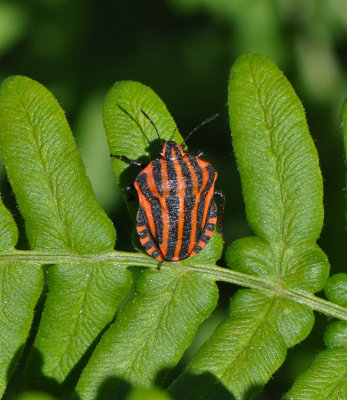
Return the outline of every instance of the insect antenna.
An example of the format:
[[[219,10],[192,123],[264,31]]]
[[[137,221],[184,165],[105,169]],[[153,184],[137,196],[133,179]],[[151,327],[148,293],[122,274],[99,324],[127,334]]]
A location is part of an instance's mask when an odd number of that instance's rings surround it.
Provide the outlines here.
[[[158,137],[159,140],[162,145],[164,141],[163,140],[160,136],[158,130],[153,121],[146,113],[145,111],[141,110],[142,114],[146,117],[154,128]]]
[[[183,148],[187,147],[186,143],[187,141],[193,133],[194,133],[199,129],[208,123],[212,121],[218,117],[219,115],[219,113],[216,113],[206,119],[197,126],[192,130],[189,133],[184,139],[181,145]]]

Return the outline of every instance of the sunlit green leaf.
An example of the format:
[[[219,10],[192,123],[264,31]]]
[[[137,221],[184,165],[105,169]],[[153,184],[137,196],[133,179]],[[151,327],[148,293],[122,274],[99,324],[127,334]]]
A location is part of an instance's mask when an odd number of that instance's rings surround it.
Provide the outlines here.
[[[339,400],[347,398],[347,321],[336,321],[329,324],[324,336],[324,341],[327,347],[327,349],[318,354],[311,366],[302,374],[298,377],[291,390],[282,398],[288,400],[301,400],[312,399],[323,400],[327,399],[332,400]],[[340,305],[347,306],[347,274],[336,274],[329,278],[325,291],[328,299],[335,302]]]
[[[274,64],[265,57],[253,54],[246,54],[237,60],[231,70],[229,89],[229,101],[230,123],[235,154],[240,172],[248,222],[257,237],[243,238],[233,243],[227,250],[226,259],[230,267],[241,272],[257,276],[277,288],[271,295],[248,290],[239,292],[231,301],[229,319],[222,323],[213,335],[199,351],[184,373],[172,386],[171,393],[178,399],[189,390],[189,399],[209,399],[222,397],[213,397],[214,390],[227,388],[236,399],[252,398],[263,386],[285,359],[287,349],[304,339],[309,334],[314,322],[312,310],[287,298],[282,289],[304,290],[314,292],[322,289],[328,275],[329,265],[326,256],[315,243],[321,231],[323,219],[322,182],[316,149],[309,134],[302,106],[290,84]],[[201,385],[197,391],[190,384],[192,375],[201,380]],[[203,379],[210,373],[212,379]]]
[[[34,313],[34,308],[39,297],[42,289],[43,276],[40,265],[30,262],[17,261],[14,246],[17,244],[18,234],[17,228],[12,216],[0,199],[0,255],[8,254],[9,258],[3,258],[0,263],[0,397],[1,397],[21,355],[30,329]],[[5,133],[4,126],[4,120],[6,117],[6,112],[4,108],[4,102],[3,93],[0,89],[0,136]]]
[[[30,384],[34,386],[41,385],[47,378],[48,386],[55,380],[58,384],[64,381],[70,373],[78,373],[77,364],[101,331],[112,319],[130,284],[129,272],[106,267],[101,263],[95,264],[76,260],[71,256],[99,254],[113,250],[115,239],[115,231],[112,224],[96,201],[62,109],[52,95],[44,87],[27,77],[11,77],[4,81],[1,88],[1,118],[2,126],[0,140],[4,164],[20,210],[25,220],[26,232],[32,248],[69,256],[72,264],[50,268],[48,274],[48,294],[45,308],[27,367]]]

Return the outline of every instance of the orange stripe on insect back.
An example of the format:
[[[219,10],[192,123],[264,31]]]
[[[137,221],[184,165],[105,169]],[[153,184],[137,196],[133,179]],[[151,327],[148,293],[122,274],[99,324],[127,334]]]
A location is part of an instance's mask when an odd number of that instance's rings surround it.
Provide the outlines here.
[[[195,195],[199,193],[199,182],[198,177],[193,165],[192,164],[188,157],[185,157],[184,160],[186,163],[188,167],[192,181],[192,195]]]
[[[197,221],[197,212],[198,206],[200,199],[201,191],[197,190],[196,192],[196,196],[194,205],[192,209],[191,216],[191,230],[189,242],[188,253],[190,255],[196,243],[195,244]],[[192,176],[194,188],[198,186],[198,177],[193,167]],[[201,186],[204,187],[204,181]],[[204,180],[204,175],[203,178]]]
[[[185,206],[184,202],[186,191],[186,185],[181,165],[176,159],[173,163],[176,174],[177,188],[177,194],[179,201],[179,214],[177,234],[177,240],[176,247],[173,260],[179,260],[179,255],[182,247],[182,243],[184,227]],[[180,156],[179,154],[175,156]]]
[[[207,221],[213,224],[214,225],[216,225],[217,221],[217,217],[212,217],[214,218],[211,218]]]
[[[164,221],[169,218],[168,214],[166,218],[165,213],[169,214],[165,203],[165,198],[163,198],[160,194],[157,187],[154,176],[154,166],[155,165],[151,164],[146,168],[149,168],[149,172],[147,175],[147,184],[149,189],[153,195],[159,199],[160,205],[162,211],[163,227],[163,241],[165,244],[165,237],[167,243],[167,239],[165,235],[169,236],[169,231],[165,232],[166,226],[167,225]],[[163,168],[163,164],[165,164],[160,159],[162,175],[162,179],[164,179]],[[162,243],[158,243],[158,241],[156,241],[156,242],[159,247],[161,252],[163,252],[163,248]],[[167,178],[167,174],[165,170],[166,180]],[[150,216],[153,216],[152,212]],[[153,237],[155,238],[154,234]]]
[[[160,162],[161,166],[162,180],[163,196],[159,198],[162,214],[163,231],[162,238],[163,238],[162,243],[159,243],[160,250],[164,257],[166,257],[168,248],[168,240],[169,236],[170,220],[169,211],[166,202],[166,196],[168,195],[168,191],[169,185],[167,168],[165,160],[161,159]]]
[[[151,243],[151,239],[148,237],[144,238],[141,238],[139,239],[142,246],[146,245],[147,243]]]
[[[189,255],[193,247],[195,240],[197,220],[197,209],[200,198],[200,194],[198,189],[199,185],[197,173],[196,172],[188,157],[184,157],[184,161],[185,161],[188,167],[192,181],[192,195],[195,195],[196,197],[194,205],[191,211],[191,221],[190,225],[191,229],[191,232],[189,240],[188,253]]]
[[[153,172],[154,167],[152,163],[147,167],[148,169],[147,180],[147,184],[150,191],[155,197],[159,198],[160,196],[159,192],[158,192],[154,177],[154,170]]]
[[[200,251],[205,247],[207,243],[206,243],[203,241],[199,241],[197,244],[198,248],[199,246],[201,250],[198,251]],[[197,251],[192,251],[190,255],[192,257],[198,253]]]
[[[210,238],[212,237],[213,233],[213,231],[205,230],[204,233],[204,235]]]

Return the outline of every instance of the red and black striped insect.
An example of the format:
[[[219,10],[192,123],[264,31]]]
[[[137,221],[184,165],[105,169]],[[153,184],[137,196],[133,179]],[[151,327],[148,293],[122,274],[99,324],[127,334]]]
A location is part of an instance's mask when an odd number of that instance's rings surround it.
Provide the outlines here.
[[[128,192],[135,188],[138,194],[139,206],[136,219],[138,236],[141,244],[149,255],[161,261],[178,261],[195,255],[204,248],[212,236],[217,220],[217,208],[213,197],[218,195],[221,199],[217,228],[220,234],[222,230],[222,214],[224,210],[224,195],[214,188],[217,175],[215,168],[207,162],[200,159],[202,152],[190,153],[184,151],[185,143],[189,136],[199,128],[218,116],[214,115],[192,130],[181,145],[173,141],[165,141],[159,154],[159,158],[153,160],[147,165],[130,159],[123,155],[111,155],[131,165],[143,168],[137,176],[133,185],[126,188]],[[143,110],[142,112],[151,123],[160,139],[157,129],[150,117]]]

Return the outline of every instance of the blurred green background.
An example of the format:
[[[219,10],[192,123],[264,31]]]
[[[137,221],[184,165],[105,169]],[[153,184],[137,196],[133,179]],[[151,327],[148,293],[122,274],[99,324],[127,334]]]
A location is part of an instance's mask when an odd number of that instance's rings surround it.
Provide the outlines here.
[[[241,53],[251,51],[262,53],[277,63],[291,82],[304,104],[311,132],[319,153],[325,188],[325,224],[319,243],[330,259],[333,273],[345,270],[347,252],[345,226],[346,211],[344,157],[340,121],[340,110],[347,93],[346,75],[347,55],[347,0],[164,0],[160,1],[20,0],[1,0],[0,5],[0,81],[9,75],[24,74],[40,82],[54,93],[67,115],[98,200],[115,223],[118,233],[117,249],[132,250],[129,239],[132,228],[119,195],[108,154],[101,114],[103,99],[107,91],[115,81],[127,79],[137,80],[153,88],[166,103],[183,136],[212,113],[219,112],[221,116],[200,131],[188,141],[190,149],[201,149],[205,154],[205,158],[216,166],[219,172],[217,188],[224,191],[227,197],[227,204],[224,229],[228,244],[237,238],[251,234],[246,222],[239,178],[231,144],[227,112],[227,85],[230,66]],[[317,324],[309,338],[290,352],[285,364],[257,399],[275,399],[288,389],[296,375],[310,364],[317,350],[322,348],[322,330],[327,321],[325,317],[317,316]],[[192,347],[186,354],[182,364],[187,361],[224,315],[229,300],[235,288],[220,283],[221,298],[218,310],[202,327]],[[1,188],[5,202],[15,214],[19,224],[23,225],[1,166]],[[25,247],[25,236],[22,234],[20,246]]]

